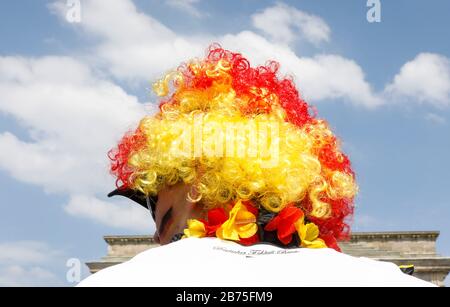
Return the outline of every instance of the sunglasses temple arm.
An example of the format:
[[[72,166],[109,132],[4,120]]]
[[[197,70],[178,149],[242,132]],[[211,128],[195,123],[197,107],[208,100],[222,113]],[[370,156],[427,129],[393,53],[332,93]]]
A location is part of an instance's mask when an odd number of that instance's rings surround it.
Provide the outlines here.
[[[149,211],[152,216],[154,215],[154,213],[152,209],[152,207],[150,203],[150,196],[149,198],[147,195],[146,200],[147,207]]]

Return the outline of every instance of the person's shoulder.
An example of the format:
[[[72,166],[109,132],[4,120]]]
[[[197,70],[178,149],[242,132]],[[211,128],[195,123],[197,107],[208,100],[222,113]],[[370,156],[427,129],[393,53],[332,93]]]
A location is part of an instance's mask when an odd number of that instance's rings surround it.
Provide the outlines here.
[[[316,249],[311,249],[305,248],[301,250],[301,265],[296,267],[305,272],[310,269],[312,269],[306,274],[310,276],[310,282],[315,285],[346,286],[379,286],[383,287],[387,286],[400,287],[434,287],[434,284],[404,273],[400,269],[396,264],[387,260],[379,259],[372,259],[364,257],[357,257],[336,251],[330,248]],[[285,262],[287,266],[294,261],[294,257]]]
[[[287,249],[269,244],[258,244],[250,246],[243,246],[231,241],[226,241],[215,238],[188,238],[163,246],[150,249],[139,254],[130,260],[121,264],[104,269],[92,275],[79,284],[79,286],[225,286],[362,286],[433,286],[426,282],[405,274],[394,264],[365,258],[354,257],[328,248],[320,249],[297,248]],[[235,274],[229,274],[231,268],[240,273],[239,279],[235,279]]]
[[[77,285],[78,287],[107,286],[123,286],[134,282],[138,276],[136,271],[145,270],[149,265],[157,263],[156,261],[161,258],[161,254],[168,248],[165,246],[160,246],[153,248],[151,248],[138,254],[134,257],[122,263],[105,268],[87,277]]]
[[[154,283],[154,285],[158,285],[158,279],[154,272],[160,269],[161,265],[169,267],[169,264],[176,264],[180,262],[180,257],[189,257],[190,253],[193,256],[207,253],[207,250],[210,250],[214,244],[220,244],[217,239],[205,239],[189,238],[166,245],[151,248],[138,254],[129,260],[122,263],[105,268],[87,277],[77,285],[78,287],[105,286],[124,286],[128,285],[132,286],[144,284],[150,286]]]

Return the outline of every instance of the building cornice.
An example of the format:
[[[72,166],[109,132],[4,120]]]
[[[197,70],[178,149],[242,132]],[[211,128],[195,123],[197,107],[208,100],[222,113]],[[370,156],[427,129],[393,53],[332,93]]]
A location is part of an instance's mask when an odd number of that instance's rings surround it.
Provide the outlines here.
[[[157,244],[154,240],[153,236],[147,235],[131,235],[127,236],[121,235],[119,236],[104,236],[104,240],[110,245],[127,244]]]
[[[435,241],[438,237],[440,233],[439,231],[400,231],[396,232],[358,232],[352,233],[351,238],[351,242],[356,242],[361,240],[365,241],[386,240],[428,240]]]
[[[439,235],[439,231],[399,231],[397,232],[356,232],[352,233],[351,238],[351,242],[356,242],[361,240],[365,241],[384,240],[431,240],[435,241]],[[156,243],[151,235],[112,235],[108,236],[104,236],[104,240],[110,245],[127,244],[156,244]]]

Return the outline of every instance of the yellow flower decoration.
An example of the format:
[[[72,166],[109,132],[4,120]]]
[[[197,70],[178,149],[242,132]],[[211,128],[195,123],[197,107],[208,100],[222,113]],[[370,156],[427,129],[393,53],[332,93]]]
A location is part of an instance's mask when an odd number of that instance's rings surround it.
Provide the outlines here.
[[[206,233],[206,231],[204,223],[198,220],[194,219],[189,219],[187,222],[187,226],[189,226],[185,229],[184,230],[184,234],[183,238],[187,238],[192,237],[198,238],[205,237]]]
[[[256,234],[258,228],[256,223],[256,218],[254,214],[247,210],[247,207],[240,201],[238,201],[230,212],[229,215],[229,219],[222,224],[220,228],[217,229],[216,233],[216,237],[229,240],[238,241],[242,238],[242,239],[249,238]]]
[[[318,226],[313,223],[304,224],[304,216],[295,223],[295,227],[300,238],[302,247],[313,248],[325,248],[327,247],[323,239],[319,238],[319,231]]]

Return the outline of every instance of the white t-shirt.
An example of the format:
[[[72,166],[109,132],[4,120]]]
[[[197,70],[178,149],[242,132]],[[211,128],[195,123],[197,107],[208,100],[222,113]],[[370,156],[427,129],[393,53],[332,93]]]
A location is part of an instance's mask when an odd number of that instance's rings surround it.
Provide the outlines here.
[[[104,269],[90,276],[81,282],[78,286],[130,286],[201,287],[209,286],[250,287],[297,286],[434,286],[434,285],[409,275],[404,274],[395,264],[350,256],[328,248],[320,249],[297,248],[293,249],[285,249],[267,244],[259,244],[251,246],[242,246],[236,243],[215,238],[189,238],[142,252],[127,262]]]

